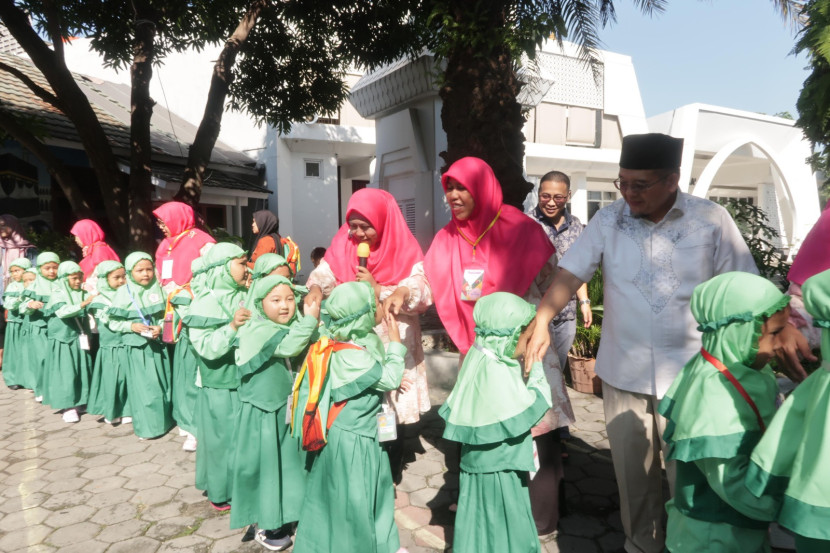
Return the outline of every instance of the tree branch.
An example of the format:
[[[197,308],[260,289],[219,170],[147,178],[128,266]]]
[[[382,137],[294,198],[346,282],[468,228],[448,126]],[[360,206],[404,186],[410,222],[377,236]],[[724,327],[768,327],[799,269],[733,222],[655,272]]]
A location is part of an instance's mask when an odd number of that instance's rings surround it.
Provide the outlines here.
[[[60,17],[58,12],[51,0],[43,0],[44,12],[46,16],[45,23],[52,43],[53,49],[57,56],[61,59],[65,59],[63,41],[63,35],[58,21]]]
[[[22,82],[36,95],[43,101],[52,105],[59,110],[63,111],[60,100],[50,91],[34,82],[31,78],[20,70],[3,62],[0,62],[0,70],[7,72]]]

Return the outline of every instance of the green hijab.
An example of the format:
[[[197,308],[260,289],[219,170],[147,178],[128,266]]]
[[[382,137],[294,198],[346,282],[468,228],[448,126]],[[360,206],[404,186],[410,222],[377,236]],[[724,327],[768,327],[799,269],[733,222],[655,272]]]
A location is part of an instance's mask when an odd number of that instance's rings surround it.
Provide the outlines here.
[[[476,338],[465,359],[452,392],[438,412],[446,421],[444,438],[470,444],[496,443],[519,436],[529,431],[552,405],[550,389],[540,363],[533,366],[528,383],[524,382],[522,365],[513,356],[521,333],[536,315],[534,306],[509,292],[495,292],[480,299],[475,305],[473,314]]]
[[[279,267],[284,266],[289,267],[289,273],[290,271],[290,266],[283,256],[273,253],[267,253],[259,256],[254,265],[252,277],[255,279],[261,278],[268,275]]]
[[[774,376],[769,366],[758,370],[751,367],[755,359],[764,321],[788,305],[789,297],[783,294],[769,281],[759,276],[742,272],[730,272],[715,277],[697,286],[692,294],[691,309],[702,333],[703,348],[726,366],[752,399],[766,425],[774,413],[777,388]],[[752,449],[762,433],[756,415],[747,401],[733,384],[699,353],[685,365],[660,404],[659,411],[668,419],[664,439],[669,447],[669,458],[684,461],[692,461],[705,458],[729,458]]]
[[[45,304],[49,302],[53,287],[56,281],[48,279],[41,274],[40,268],[47,263],[53,262],[60,263],[58,255],[52,252],[41,252],[36,259],[36,265],[38,269],[35,280],[29,288],[25,289],[23,296],[30,299],[43,302]]]
[[[25,288],[21,277],[21,281],[10,280],[4,291],[4,297],[12,298],[13,297],[19,297],[25,289]],[[32,264],[27,258],[18,258],[9,264],[10,267],[20,267],[25,271],[31,268]]]
[[[108,312],[115,317],[130,320],[138,318],[145,324],[152,324],[155,315],[163,311],[165,307],[165,297],[157,278],[154,276],[151,282],[146,286],[142,286],[135,281],[132,275],[133,268],[142,260],[149,260],[152,264],[153,258],[145,252],[132,252],[124,261],[127,279],[126,283],[115,292],[112,308]]]
[[[54,284],[49,306],[52,311],[65,304],[76,305],[80,304],[84,299],[86,292],[82,289],[75,290],[70,287],[68,283],[68,276],[78,273],[84,273],[79,264],[72,261],[65,261],[59,264],[58,272],[58,276]]]
[[[9,266],[12,267],[19,267],[25,270],[32,267],[31,261],[27,258],[18,258],[11,262]]]
[[[191,269],[192,275],[190,283],[191,292],[195,295],[201,290],[203,289],[203,285],[207,271],[204,266],[204,257],[197,257],[191,264]]]
[[[234,243],[216,243],[202,258],[201,267],[197,267],[200,273],[190,282],[195,296],[192,302],[188,315],[184,321],[187,326],[197,328],[203,328],[227,324],[231,321],[236,310],[244,304],[246,291],[245,287],[237,283],[230,274],[230,263],[234,259],[246,256],[246,252]]]
[[[112,305],[117,289],[112,288],[109,284],[107,279],[110,273],[124,267],[122,263],[112,260],[105,260],[98,264],[95,271],[97,278],[97,286],[98,294],[89,305],[93,308],[103,308]]]
[[[830,371],[830,271],[825,271],[807,279],[802,287],[803,300],[805,307],[814,320],[814,326],[821,328],[821,351],[822,367]]]
[[[301,316],[299,312],[301,308],[300,295],[289,280],[279,275],[269,275],[255,281],[248,294],[248,300],[252,314],[251,319],[239,329],[237,336],[238,346],[236,356],[237,363],[240,367],[248,363],[252,364],[248,372],[252,372],[261,366],[271,358],[271,354],[287,332],[292,324],[296,322]],[[293,316],[287,324],[280,324],[271,320],[265,315],[262,305],[262,300],[276,287],[283,284],[289,286],[294,292],[296,310]]]
[[[385,357],[385,350],[381,339],[373,330],[375,323],[376,303],[374,292],[369,284],[364,282],[349,282],[336,286],[326,302],[325,311],[330,319],[325,332],[335,340],[354,343],[365,348],[377,361],[382,362]]]

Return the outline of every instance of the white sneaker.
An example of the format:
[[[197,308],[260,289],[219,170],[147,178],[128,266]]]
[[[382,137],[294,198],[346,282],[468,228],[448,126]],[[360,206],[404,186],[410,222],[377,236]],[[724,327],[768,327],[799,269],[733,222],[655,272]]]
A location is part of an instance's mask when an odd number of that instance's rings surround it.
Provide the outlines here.
[[[270,551],[283,551],[292,545],[292,541],[289,535],[275,531],[258,529],[255,534],[255,541]]]
[[[67,423],[75,423],[79,422],[80,418],[76,409],[67,409],[63,414],[63,421]]]
[[[41,403],[43,399],[43,398],[42,394],[41,396],[37,396],[34,398],[36,402]]]
[[[188,433],[186,439],[183,444],[182,448],[184,451],[193,452],[197,450],[197,438],[193,435]]]
[[[121,424],[131,424],[132,422],[132,417],[122,417],[121,420]]]
[[[181,437],[188,436],[189,434],[189,433],[180,427],[178,427],[178,435]]]

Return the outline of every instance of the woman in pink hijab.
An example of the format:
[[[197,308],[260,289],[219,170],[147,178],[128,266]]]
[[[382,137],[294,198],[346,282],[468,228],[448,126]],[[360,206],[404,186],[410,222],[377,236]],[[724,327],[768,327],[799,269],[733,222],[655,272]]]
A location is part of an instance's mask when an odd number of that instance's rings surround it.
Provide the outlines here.
[[[167,202],[153,212],[166,238],[159,244],[156,254],[156,268],[160,275],[160,281],[163,288],[166,293],[179,286],[189,283],[192,277],[191,264],[194,260],[204,254],[215,241],[213,237],[199,229],[195,228],[195,217],[192,207],[184,203],[178,202]]]
[[[0,215],[0,248],[2,248],[2,258],[0,258],[2,265],[3,289],[7,285],[10,279],[9,269],[12,261],[24,257],[34,259],[35,246],[25,238],[25,232],[17,217],[9,214]]]
[[[79,263],[80,266],[83,271],[85,281],[89,279],[95,273],[95,269],[99,263],[106,260],[110,260],[120,262],[120,258],[110,246],[104,241],[105,235],[100,226],[95,222],[89,219],[83,219],[75,223],[69,232],[76,238],[76,242],[82,249],[82,258]]]
[[[453,219],[437,233],[425,257],[425,271],[432,287],[439,316],[450,337],[464,356],[475,340],[473,310],[477,299],[494,292],[511,292],[538,306],[556,271],[555,249],[540,225],[515,207],[504,204],[501,187],[490,166],[480,158],[466,157],[454,162],[442,177],[442,184]],[[534,518],[540,534],[552,532],[558,523],[560,488],[564,472],[556,429],[573,423],[573,413],[564,385],[559,385],[561,372],[549,373],[546,366],[546,374],[552,389],[553,406],[532,430],[539,454],[540,467],[529,488]]]
[[[365,188],[354,193],[348,202],[346,220],[333,239],[322,260],[309,276],[307,283],[309,290],[306,302],[320,301],[329,295],[336,285],[356,280],[370,283],[374,288],[377,301],[396,314],[402,342],[406,347],[404,381],[398,390],[387,393],[386,401],[395,412],[399,426],[419,422],[420,415],[430,410],[430,405],[420,326],[418,316],[432,304],[432,292],[424,274],[422,249],[407,226],[400,209],[392,195],[384,190]],[[398,439],[390,448],[390,459],[394,479],[400,480],[404,453],[402,447],[406,427],[398,427]],[[362,241],[370,246],[365,268],[359,266],[357,249]],[[382,322],[374,329],[384,342],[388,343],[386,321]]]

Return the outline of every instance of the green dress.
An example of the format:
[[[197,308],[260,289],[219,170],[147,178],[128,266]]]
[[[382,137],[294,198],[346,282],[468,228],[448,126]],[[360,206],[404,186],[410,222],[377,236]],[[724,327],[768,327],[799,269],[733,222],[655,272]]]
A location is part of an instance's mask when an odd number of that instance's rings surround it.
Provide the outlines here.
[[[68,409],[83,405],[88,402],[92,364],[93,360],[89,348],[89,330],[86,323],[86,308],[81,306],[86,294],[83,290],[71,290],[66,279],[71,274],[82,273],[80,266],[76,262],[64,261],[59,267],[57,283],[54,287],[45,311],[51,314],[47,323],[47,334],[50,346],[43,376],[43,403],[55,409]],[[82,348],[81,339],[86,341],[86,349]]]
[[[21,342],[23,324],[23,320],[18,310],[22,301],[22,294],[25,289],[22,282],[11,281],[4,291],[3,300],[3,306],[8,312],[3,351],[3,368],[2,373],[4,381],[7,386],[20,386],[25,387],[25,373],[21,365],[23,361],[22,352],[25,343]],[[31,265],[27,258],[15,260],[11,265],[26,268],[25,264]]]
[[[96,268],[98,279],[98,294],[88,307],[96,319],[99,339],[99,346],[93,367],[89,401],[87,411],[94,414],[102,415],[110,422],[122,417],[132,416],[128,401],[126,368],[120,363],[124,356],[120,350],[122,346],[122,335],[109,329],[109,317],[107,310],[111,307],[116,291],[107,284],[108,274],[124,266],[116,261],[108,260],[100,263]]]
[[[317,328],[317,319],[296,315],[288,325],[277,324],[266,318],[260,302],[275,286],[282,284],[292,286],[289,280],[279,276],[257,279],[248,296],[254,313],[251,321],[240,329],[237,345],[236,358],[241,377],[239,392],[241,406],[234,430],[235,442],[230,463],[233,504],[230,523],[232,529],[256,523],[260,529],[275,530],[290,522],[298,521],[305,492],[306,475],[305,454],[298,439],[292,436],[286,418],[288,407],[287,399],[293,388],[293,367],[299,368],[304,353]],[[295,298],[299,309],[299,293]]]
[[[327,415],[331,403],[348,400],[326,435],[327,443],[315,456],[308,479],[293,551],[297,553],[310,553],[336,551],[344,553],[395,553],[401,545],[394,517],[394,488],[388,456],[378,441],[377,416],[380,411],[385,391],[397,389],[403,376],[406,348],[399,343],[390,342],[385,353],[381,339],[373,333],[375,305],[374,292],[365,283],[351,282],[336,287],[327,301],[327,308],[331,321],[328,331],[336,341],[349,341],[361,348],[332,352],[320,412]],[[299,432],[304,406],[303,401],[294,406],[294,433]],[[303,379],[299,386],[307,392],[308,379]]]
[[[231,447],[234,442],[233,430],[240,408],[238,395],[239,377],[233,350],[236,332],[230,325],[234,312],[244,304],[245,288],[236,283],[230,273],[231,260],[245,256],[244,251],[236,245],[228,243],[217,243],[202,258],[202,270],[205,275],[192,283],[195,297],[183,322],[188,329],[190,342],[197,355],[198,372],[201,385],[195,408],[196,437],[199,443],[196,454],[196,488],[207,492],[208,500],[215,504],[228,502],[231,498],[229,475]]]
[[[133,428],[136,435],[142,438],[155,438],[164,434],[173,427],[171,399],[171,363],[167,347],[158,339],[149,338],[132,331],[131,324],[137,323],[153,326],[161,324],[165,305],[163,293],[156,279],[146,286],[141,286],[133,280],[131,270],[141,260],[153,260],[147,253],[135,252],[126,257],[124,265],[127,272],[127,283],[118,289],[113,300],[113,306],[108,309],[108,329],[121,334],[121,347],[116,350],[120,366],[126,368],[128,408],[133,418]]]
[[[742,553],[769,550],[768,522],[774,519],[778,505],[769,498],[758,500],[744,486],[750,455],[774,413],[777,388],[774,376],[770,368],[752,369],[764,319],[786,307],[789,299],[767,280],[752,274],[735,272],[720,275],[697,286],[691,298],[691,309],[702,333],[703,350],[685,365],[659,405],[659,412],[668,419],[663,438],[668,448],[668,459],[676,461],[675,495],[667,504],[668,518],[666,548],[673,553],[712,551]],[[717,368],[716,364],[723,364],[740,385],[752,402]]]
[[[52,287],[55,281],[45,278],[40,272],[41,265],[52,262],[58,263],[59,259],[57,255],[51,252],[42,252],[37,256],[36,263],[38,270],[35,281],[22,293],[23,303],[21,307],[23,311],[26,348],[26,365],[30,374],[28,380],[36,397],[43,396],[44,386],[44,376],[47,366],[47,358],[50,350],[47,329],[48,320],[51,315],[46,310],[52,291]],[[45,308],[33,309],[26,306],[29,301],[41,301]]]
[[[805,306],[814,319],[814,324],[822,329],[821,344],[822,365],[795,389],[779,410],[760,442],[752,453],[746,486],[759,498],[771,497],[780,502],[781,507],[777,517],[779,524],[796,534],[796,545],[798,553],[830,551],[830,470],[827,465],[830,458],[830,271],[825,271],[806,280],[802,288]]]
[[[541,363],[534,364],[526,383],[523,378],[523,368],[513,357],[520,333],[535,316],[535,308],[517,296],[504,292],[497,292],[479,299],[472,313],[476,324],[476,339],[464,361],[456,386],[438,413],[446,420],[444,438],[461,443],[459,496],[452,550],[459,553],[494,551],[520,553],[533,553],[541,551],[531,507],[527,475],[534,470],[531,429],[544,415],[551,406],[550,389]]]
[[[196,385],[197,375],[197,355],[190,342],[187,327],[183,325],[174,349],[173,366],[172,413],[177,425],[183,430],[195,436],[196,432],[195,411],[199,390]],[[190,295],[184,291],[173,297],[171,301],[175,308],[176,317],[181,320],[187,315],[191,301]]]

